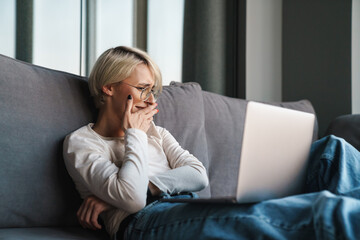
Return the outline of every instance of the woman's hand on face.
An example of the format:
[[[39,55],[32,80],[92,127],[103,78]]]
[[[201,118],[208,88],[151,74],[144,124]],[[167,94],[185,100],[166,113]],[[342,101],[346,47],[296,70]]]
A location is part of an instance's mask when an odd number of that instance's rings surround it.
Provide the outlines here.
[[[113,207],[95,196],[92,195],[86,198],[85,198],[79,209],[77,213],[77,217],[79,221],[83,228],[86,228],[95,230],[100,229],[102,228],[100,224],[98,222],[98,218],[100,214],[101,213],[108,210],[112,208]]]
[[[129,96],[126,105],[126,107],[123,118],[123,129],[124,131],[128,129],[129,128],[134,128],[139,129],[145,132],[147,132],[150,127],[151,121],[153,121],[153,116],[158,113],[158,109],[155,109],[157,105],[156,103],[149,105],[149,106],[138,111],[133,113],[131,112],[133,105],[133,100],[130,94]]]

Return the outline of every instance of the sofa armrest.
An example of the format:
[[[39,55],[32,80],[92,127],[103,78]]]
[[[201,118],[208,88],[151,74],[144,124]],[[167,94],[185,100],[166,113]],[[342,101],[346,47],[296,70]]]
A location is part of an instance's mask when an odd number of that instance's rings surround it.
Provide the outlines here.
[[[360,114],[349,114],[351,115],[346,115],[340,116],[333,120],[326,131],[325,136],[328,135],[334,135],[343,138],[352,145],[360,151]]]

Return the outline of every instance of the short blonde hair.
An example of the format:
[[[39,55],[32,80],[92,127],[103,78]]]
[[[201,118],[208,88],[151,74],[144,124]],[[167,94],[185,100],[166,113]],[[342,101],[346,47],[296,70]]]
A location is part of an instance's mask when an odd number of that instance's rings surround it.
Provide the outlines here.
[[[111,48],[106,51],[98,58],[93,67],[91,73],[89,77],[89,88],[90,92],[94,99],[95,103],[98,108],[104,103],[102,95],[103,97],[102,87],[106,85],[114,83],[119,82],[129,77],[137,65],[142,64],[146,64],[149,68],[154,78],[154,90],[160,92],[161,92],[162,88],[162,80],[161,73],[156,63],[152,60],[148,54],[140,49],[122,46],[120,46],[115,48]]]

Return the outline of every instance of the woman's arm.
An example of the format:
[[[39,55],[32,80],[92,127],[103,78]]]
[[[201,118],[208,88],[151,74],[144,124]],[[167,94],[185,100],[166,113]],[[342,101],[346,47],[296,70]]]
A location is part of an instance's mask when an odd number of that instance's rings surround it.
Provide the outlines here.
[[[157,127],[161,135],[163,140],[162,145],[170,165],[172,169],[161,174],[159,174],[150,178],[150,181],[163,192],[166,192],[171,194],[174,193],[188,191],[198,191],[204,188],[208,185],[208,179],[205,168],[201,162],[195,157],[187,151],[182,148],[176,140],[166,129]]]
[[[101,229],[102,227],[98,222],[98,218],[101,213],[108,210],[112,209],[113,207],[102,200],[93,195],[86,197],[80,207],[77,213],[77,217],[79,222],[82,226],[84,228],[86,228],[94,230]]]
[[[86,197],[82,203],[77,213],[77,217],[79,222],[82,226],[84,228],[86,228],[94,230],[101,229],[102,227],[98,222],[99,215],[103,212],[104,212],[113,208],[115,208],[114,207],[93,195],[89,195],[91,196]],[[161,194],[161,191],[154,185],[150,182],[149,183],[149,188],[153,196],[157,196]]]
[[[106,202],[129,213],[133,213],[142,209],[146,204],[148,184],[148,145],[146,133],[150,126],[153,119],[153,115],[159,111],[155,109],[157,104],[150,104],[145,108],[132,113],[133,99],[129,94],[126,104],[126,108],[122,116],[121,127],[125,134],[125,155],[120,170],[115,164],[110,161],[111,157],[109,147],[101,138],[85,127],[68,136],[64,142],[64,153],[65,163],[68,170],[82,196],[87,196],[91,193]],[[99,123],[99,128],[106,132],[109,126]]]
[[[127,212],[132,213],[139,211],[146,205],[146,201],[148,184],[148,156],[147,135],[143,131],[136,129],[127,129],[125,139],[125,157],[121,168],[119,169],[115,164],[110,161],[110,154],[106,147],[101,140],[88,131],[78,132],[67,137],[64,142],[64,153],[65,163],[68,171],[75,183],[80,193],[87,191],[113,206],[122,209]]]

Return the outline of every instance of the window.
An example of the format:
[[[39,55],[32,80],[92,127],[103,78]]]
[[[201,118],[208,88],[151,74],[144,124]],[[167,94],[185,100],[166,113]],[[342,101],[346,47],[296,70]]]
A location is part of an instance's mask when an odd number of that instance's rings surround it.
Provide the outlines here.
[[[0,4],[0,36],[1,34],[0,41],[0,53],[7,56],[14,58],[15,56],[15,0],[2,0]]]
[[[132,46],[133,44],[133,35],[132,31],[133,27],[133,0],[102,0],[97,2],[97,16],[96,33],[97,38],[96,41],[96,57],[100,56],[103,52],[109,48],[119,46],[119,45]]]
[[[30,7],[26,5],[16,5],[17,0],[1,0],[0,5],[0,29],[1,33],[0,44],[0,53],[12,57],[16,58],[16,9],[22,6],[26,9],[33,24],[29,23],[31,35],[26,35],[33,42],[28,45],[33,48],[26,55],[30,56],[29,61],[37,65],[81,75],[88,75],[91,68],[97,57],[108,48],[121,45],[130,46],[135,46],[134,36],[135,30],[134,22],[135,10],[135,0],[97,0],[92,1],[84,0],[31,0],[27,2],[17,1],[21,4],[26,2]],[[147,0],[147,30],[147,51],[158,64],[163,74],[163,84],[167,85],[172,81],[181,81],[184,0]]]
[[[150,0],[148,8],[148,53],[160,67],[163,77],[163,85],[167,85],[172,81],[176,81],[181,82],[182,76],[182,56],[183,32],[184,0],[174,0],[170,1],[166,0]]]
[[[80,0],[34,0],[33,29],[33,62],[34,64],[69,72],[79,75],[80,63]]]

